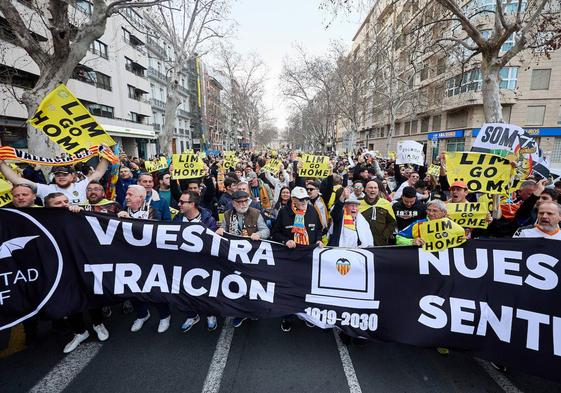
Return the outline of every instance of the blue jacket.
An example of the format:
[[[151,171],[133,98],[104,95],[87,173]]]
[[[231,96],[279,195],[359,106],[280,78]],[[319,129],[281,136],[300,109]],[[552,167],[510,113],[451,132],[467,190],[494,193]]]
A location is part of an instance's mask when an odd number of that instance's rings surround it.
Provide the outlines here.
[[[123,179],[119,178],[116,184],[116,200],[121,206],[125,206],[125,195],[128,188],[131,185],[137,184],[137,180],[133,177],[132,177],[128,179]]]
[[[212,215],[211,211],[205,208],[199,206],[199,210],[201,215],[201,223],[213,231],[217,231],[217,223],[213,216]],[[177,224],[178,223],[182,223],[183,221],[183,217],[185,217],[181,214],[177,214],[174,218],[172,222]]]

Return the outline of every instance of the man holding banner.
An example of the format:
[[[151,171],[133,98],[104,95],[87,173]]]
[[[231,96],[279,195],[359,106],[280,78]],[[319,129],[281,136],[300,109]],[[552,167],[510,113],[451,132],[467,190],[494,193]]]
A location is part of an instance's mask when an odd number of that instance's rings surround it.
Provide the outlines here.
[[[0,160],[0,170],[5,177],[13,184],[29,183],[33,186],[39,198],[43,200],[45,196],[54,192],[60,192],[66,195],[71,204],[78,204],[86,199],[86,191],[87,185],[90,181],[101,179],[108,167],[109,162],[104,158],[100,157],[100,161],[93,173],[85,179],[78,181],[74,173],[74,168],[70,166],[54,166],[52,172],[54,175],[54,184],[47,185],[43,184],[30,182],[20,176],[9,167],[4,161]]]

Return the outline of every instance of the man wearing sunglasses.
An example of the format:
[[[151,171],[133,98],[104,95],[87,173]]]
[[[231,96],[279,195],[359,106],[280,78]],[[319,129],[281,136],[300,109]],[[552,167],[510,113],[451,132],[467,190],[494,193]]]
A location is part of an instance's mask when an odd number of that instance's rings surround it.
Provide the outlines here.
[[[187,190],[182,192],[181,196],[178,201],[180,213],[173,219],[173,223],[182,223],[186,222],[193,223],[200,223],[213,231],[217,231],[217,224],[210,210],[200,207],[201,199],[200,195],[196,192]],[[186,311],[186,320],[181,326],[181,330],[185,333],[189,331],[194,325],[200,321],[200,315],[194,311]],[[217,328],[217,318],[214,316],[207,316],[207,327],[210,332]]]

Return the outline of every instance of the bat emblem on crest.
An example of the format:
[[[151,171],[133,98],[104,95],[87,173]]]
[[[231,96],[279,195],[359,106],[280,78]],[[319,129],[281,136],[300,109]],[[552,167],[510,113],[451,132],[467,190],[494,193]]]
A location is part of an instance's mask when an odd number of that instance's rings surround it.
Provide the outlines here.
[[[26,244],[35,238],[40,236],[26,236],[24,237],[20,237],[14,238],[4,242],[0,246],[0,259],[11,257],[13,252],[17,251],[25,248]]]
[[[341,258],[337,260],[336,264],[336,268],[341,275],[345,276],[349,271],[351,267],[351,263],[345,258]]]

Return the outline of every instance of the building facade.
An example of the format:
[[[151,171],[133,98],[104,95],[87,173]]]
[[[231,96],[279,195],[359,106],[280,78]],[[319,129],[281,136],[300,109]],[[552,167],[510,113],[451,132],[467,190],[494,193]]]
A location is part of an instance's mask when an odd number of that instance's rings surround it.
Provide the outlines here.
[[[138,30],[142,25],[142,17],[132,10],[126,10],[125,16],[116,15],[107,20],[107,27],[103,36],[92,44],[86,56],[75,69],[67,84],[69,88],[89,110],[109,134],[120,144],[125,152],[132,156],[147,158],[156,152],[155,140],[156,136],[151,120],[152,114],[149,98],[150,85],[146,75],[148,59],[143,35]],[[0,143],[27,149],[27,135],[26,122],[28,115],[24,106],[17,101],[13,93],[17,96],[25,89],[32,88],[38,77],[39,69],[22,49],[12,44],[7,21],[1,18],[0,43],[3,55],[0,61],[1,73],[0,82]],[[92,4],[86,1],[80,0],[74,3],[75,14],[77,18],[88,18],[92,11]],[[29,28],[40,36],[44,27],[32,23]],[[25,2],[17,2],[16,7],[26,7]]]
[[[398,96],[393,136],[389,139],[391,126],[387,106],[377,104],[375,97],[356,138],[358,145],[379,152],[383,155],[396,150],[397,143],[404,140],[414,140],[426,145],[427,161],[436,158],[441,151],[468,151],[484,121],[481,87],[480,55],[466,62],[458,61],[457,55],[433,53],[413,59],[407,57],[419,43],[410,33],[420,14],[419,10],[425,7],[433,7],[423,16],[437,18],[443,13],[435,3],[424,0],[394,2],[389,0],[378,0],[353,39],[353,51],[366,46],[373,36],[378,35],[387,42],[391,42],[389,55],[395,68],[393,72],[405,82],[405,87],[396,86],[396,91],[409,89],[411,94],[401,91],[403,101]],[[546,56],[537,56],[528,52],[522,52],[500,71],[501,100],[504,121],[521,126],[535,136],[546,155],[550,157],[552,165],[561,164],[561,51],[557,50]],[[494,0],[472,0],[462,2],[464,11],[471,15],[483,10],[493,10],[496,5]],[[474,16],[484,36],[492,30],[492,21],[481,16]],[[458,27],[449,22],[446,28],[433,28],[432,38],[442,38]],[[338,148],[352,139],[341,129],[338,133]],[[501,51],[506,52],[514,43],[516,38],[512,37],[503,44]],[[517,8],[519,1],[511,1],[505,11],[510,13]],[[469,58],[470,52],[464,49],[463,57]]]

